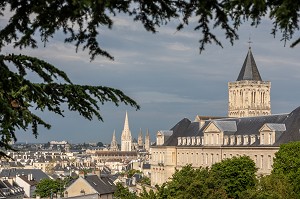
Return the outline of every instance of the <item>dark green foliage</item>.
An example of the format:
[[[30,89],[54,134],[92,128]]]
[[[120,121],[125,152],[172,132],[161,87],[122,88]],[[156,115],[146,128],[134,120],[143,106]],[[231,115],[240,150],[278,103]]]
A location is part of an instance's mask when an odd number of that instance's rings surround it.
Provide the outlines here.
[[[61,30],[66,34],[65,42],[74,43],[77,51],[81,45],[84,51],[86,48],[93,60],[95,56],[100,55],[113,59],[112,55],[102,48],[97,38],[100,34],[102,28],[112,28],[113,24],[111,17],[120,13],[132,16],[133,20],[141,22],[144,26],[146,30],[155,33],[157,28],[167,23],[172,19],[179,19],[178,30],[189,24],[191,17],[196,18],[198,22],[193,29],[201,31],[200,47],[200,51],[204,50],[205,45],[214,42],[218,45],[222,46],[221,42],[213,32],[212,29],[218,28],[224,31],[225,36],[231,43],[238,38],[237,30],[242,23],[247,20],[251,21],[252,26],[256,26],[260,24],[261,19],[267,15],[273,22],[274,26],[272,32],[274,36],[278,31],[282,33],[282,40],[287,41],[299,33],[299,24],[298,26],[300,5],[297,1],[283,0],[274,1],[258,0],[254,1],[250,0],[237,1],[227,0],[220,1],[216,0],[204,1],[199,1],[193,0],[189,1],[177,0],[179,1],[161,0],[144,1],[138,0],[119,1],[113,0],[94,1],[90,0],[58,0],[56,1],[44,0],[19,1],[15,0],[4,0],[0,5],[0,14],[4,14],[3,10],[7,7],[14,13],[7,25],[0,30],[0,50],[8,43],[14,43],[14,47],[37,47],[37,42],[33,35],[38,33],[45,45],[48,41],[57,31]],[[300,41],[300,37],[296,39],[292,46],[296,45]]]
[[[23,55],[12,55],[0,55],[0,107],[1,111],[0,116],[0,135],[1,133],[0,147],[6,149],[11,149],[9,142],[13,140],[16,141],[15,130],[18,129],[26,130],[30,127],[34,135],[38,136],[38,125],[41,125],[48,129],[52,126],[33,113],[32,110],[49,111],[62,116],[64,111],[60,106],[66,102],[69,110],[77,112],[88,120],[92,120],[94,115],[98,120],[102,120],[98,103],[104,104],[106,102],[110,101],[114,103],[118,106],[121,102],[139,108],[138,105],[121,91],[117,89],[101,86],[76,85],[72,83],[65,73],[48,63],[39,59]],[[28,80],[28,73],[34,74],[44,83],[35,83]],[[64,83],[56,83],[59,81]]]
[[[245,191],[240,194],[240,199],[291,199],[295,199],[297,198],[290,183],[289,183],[287,178],[283,175],[271,174],[272,175],[264,176],[260,177],[258,182],[255,188],[253,189],[249,189]]]
[[[129,170],[124,173],[126,174],[128,178],[131,178],[134,174],[138,173],[141,174],[142,172],[138,170],[132,169]]]
[[[97,145],[97,147],[103,147],[104,146],[102,142],[98,142]]]
[[[150,178],[149,178],[145,176],[143,176],[140,182],[141,184],[150,185],[151,185],[151,181]]]
[[[218,199],[227,198],[225,190],[221,187],[217,187],[214,181],[210,179],[210,171],[206,168],[201,168],[195,169],[190,166],[192,165],[186,165],[181,170],[177,170],[173,175],[171,180],[160,187],[158,187],[157,198],[164,199],[170,199],[174,198],[179,199],[179,198],[188,199],[192,198],[207,199]]]
[[[242,192],[255,186],[256,180],[256,173],[257,169],[254,162],[247,156],[243,156],[241,157],[234,157],[231,159],[226,159],[221,162],[212,165],[210,173],[214,182],[219,186],[224,188],[229,198],[237,198]]]
[[[141,22],[146,30],[155,33],[157,28],[174,19],[179,22],[177,29],[181,29],[188,25],[192,17],[198,20],[194,28],[197,31],[201,31],[200,46],[200,52],[204,49],[206,44],[215,43],[219,46],[223,45],[212,30],[218,28],[224,31],[225,36],[232,44],[238,37],[237,30],[244,21],[250,20],[253,26],[258,26],[262,18],[266,15],[272,20],[274,25],[272,32],[274,37],[278,31],[282,33],[281,39],[285,42],[291,39],[295,35],[299,35],[299,13],[300,5],[297,1],[283,0],[274,1],[256,0],[231,1],[233,0],[185,1],[155,0],[151,1],[131,0],[124,1],[108,0],[99,1],[85,0],[21,0],[1,0],[0,5],[0,15],[10,18],[7,23],[0,27],[0,74],[0,132],[1,130],[0,149],[11,149],[9,142],[16,139],[14,132],[18,129],[26,130],[30,127],[34,135],[38,135],[38,124],[50,129],[51,125],[30,110],[35,109],[42,111],[46,110],[63,116],[62,104],[67,103],[69,110],[77,112],[85,118],[91,120],[94,115],[97,119],[102,120],[98,103],[110,101],[116,104],[124,103],[139,109],[138,105],[121,91],[113,88],[101,86],[76,85],[71,82],[65,73],[52,65],[33,57],[22,55],[2,54],[7,45],[12,45],[16,48],[37,48],[38,44],[36,38],[40,38],[45,46],[56,32],[62,31],[65,35],[65,42],[74,44],[77,51],[81,46],[83,50],[88,50],[91,60],[100,55],[110,59],[114,58],[99,44],[99,35],[101,38],[101,29],[112,28],[113,24],[112,17],[120,13],[131,16],[133,20]],[[41,79],[35,83],[26,77],[28,71],[37,75]],[[290,46],[295,46],[300,42],[300,38],[296,38],[296,41]],[[6,154],[0,152],[0,157]]]
[[[41,198],[50,197],[52,193],[52,197],[55,194],[60,193],[63,187],[60,186],[62,186],[60,180],[43,179],[36,185],[35,195],[39,195]]]
[[[296,193],[299,198],[300,196],[300,183],[299,185],[300,179],[300,142],[293,142],[289,143],[280,145],[280,147],[279,151],[275,153],[275,156],[273,165],[272,176],[273,174],[285,176],[291,184],[295,193]]]
[[[123,186],[121,183],[117,183],[117,185],[115,186],[117,186],[116,190],[114,194],[114,198],[119,199],[136,199],[138,198],[135,193],[130,192],[128,188]]]

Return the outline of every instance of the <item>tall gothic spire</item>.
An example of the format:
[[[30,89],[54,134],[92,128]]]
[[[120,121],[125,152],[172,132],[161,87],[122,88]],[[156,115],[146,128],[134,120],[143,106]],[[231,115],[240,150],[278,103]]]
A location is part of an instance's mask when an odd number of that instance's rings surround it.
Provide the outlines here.
[[[121,137],[121,151],[131,151],[132,141],[132,139],[131,132],[129,128],[128,115],[126,110],[126,112],[124,126]]]
[[[116,130],[114,130],[111,143],[110,150],[113,151],[117,151],[118,149],[118,145],[116,140],[115,131]]]
[[[140,130],[138,137],[138,145],[140,148],[143,147],[143,135],[141,127]]]
[[[248,80],[262,81],[260,74],[257,67],[253,56],[251,51],[251,47],[250,46],[245,60],[241,70],[237,79],[237,81]]]
[[[129,126],[128,117],[127,110],[126,112],[125,119],[123,131],[125,133],[124,136],[128,136],[128,133],[130,133]],[[123,132],[122,135],[123,137]]]

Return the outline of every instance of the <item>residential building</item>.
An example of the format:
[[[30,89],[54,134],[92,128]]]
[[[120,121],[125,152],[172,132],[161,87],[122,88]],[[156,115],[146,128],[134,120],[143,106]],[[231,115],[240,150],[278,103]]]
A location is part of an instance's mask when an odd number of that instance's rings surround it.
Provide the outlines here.
[[[116,187],[113,182],[109,177],[105,177],[101,176],[100,172],[96,174],[98,175],[83,175],[79,176],[79,178],[68,187],[66,189],[64,193],[64,198],[73,198],[92,199],[111,199],[113,198],[113,194],[116,189]]]

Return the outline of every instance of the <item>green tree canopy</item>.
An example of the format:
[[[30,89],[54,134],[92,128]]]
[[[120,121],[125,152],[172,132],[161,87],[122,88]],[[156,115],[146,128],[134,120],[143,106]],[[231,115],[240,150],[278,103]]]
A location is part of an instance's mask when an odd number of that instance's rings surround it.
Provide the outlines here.
[[[289,143],[280,145],[280,149],[275,153],[275,156],[273,166],[272,174],[282,175],[287,177],[293,188],[298,197],[300,197],[300,183],[299,185],[300,179],[300,142],[291,142]]]
[[[38,47],[38,37],[46,45],[56,32],[63,32],[65,36],[64,41],[75,45],[76,51],[80,48],[89,52],[91,61],[98,55],[113,59],[112,55],[101,47],[98,39],[102,28],[112,28],[113,24],[112,17],[119,14],[132,16],[133,20],[142,23],[147,31],[155,33],[157,28],[176,18],[178,22],[177,31],[189,24],[192,18],[198,20],[193,30],[200,31],[200,51],[204,50],[206,44],[215,43],[222,46],[220,39],[214,34],[213,29],[223,30],[226,38],[232,43],[238,38],[237,30],[244,21],[250,20],[253,26],[257,26],[265,15],[273,21],[272,33],[274,37],[279,30],[282,40],[287,41],[299,34],[299,12],[300,4],[296,1],[281,0],[275,1],[255,0],[233,1],[229,0],[191,1],[177,0],[179,1],[161,0],[146,1],[134,0],[123,1],[109,0],[98,1],[86,0],[1,0],[0,5],[0,15],[10,19],[0,27],[0,132],[1,136],[0,143],[0,148],[11,149],[9,141],[16,141],[15,129],[28,130],[30,127],[34,135],[38,135],[38,126],[41,125],[50,129],[50,125],[31,110],[49,111],[63,116],[62,104],[66,103],[69,110],[77,112],[85,118],[90,120],[94,117],[102,121],[99,104],[111,101],[118,106],[121,102],[130,105],[138,109],[137,103],[126,95],[120,90],[103,86],[76,85],[68,78],[67,74],[50,64],[37,58],[22,54],[15,55],[8,52],[2,53],[8,45],[20,49]],[[39,80],[34,82],[26,75],[29,71],[37,76]],[[292,45],[293,46],[300,42],[300,38],[296,38]],[[0,155],[5,155],[2,151]]]
[[[242,156],[240,157],[234,157],[230,159],[225,159],[218,163],[213,164],[210,171],[211,172],[212,180],[218,185],[224,188],[229,198],[238,198],[242,192],[255,186],[256,182],[256,173],[257,169],[253,161],[250,157],[246,156]]]
[[[53,194],[60,193],[60,190],[64,187],[61,187],[61,182],[58,180],[46,179],[42,179],[37,185],[36,187],[35,194],[40,196],[41,198],[50,197],[52,193]]]
[[[297,198],[293,189],[286,176],[282,175],[274,174],[273,174],[265,176],[261,176],[257,182],[257,184],[255,187],[248,189],[240,194],[240,199],[287,199],[287,198],[291,199],[295,199]]]
[[[117,187],[115,192],[114,193],[114,198],[119,199],[136,199],[138,198],[135,193],[130,192],[128,188],[123,186],[121,183],[117,183],[116,187]]]

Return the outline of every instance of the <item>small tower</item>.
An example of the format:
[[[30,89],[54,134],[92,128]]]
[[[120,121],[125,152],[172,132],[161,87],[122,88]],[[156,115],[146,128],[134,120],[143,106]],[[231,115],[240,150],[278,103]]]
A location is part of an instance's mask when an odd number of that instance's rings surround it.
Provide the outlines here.
[[[150,138],[149,131],[147,128],[145,139],[145,146],[144,147],[146,151],[149,151],[150,147]]]
[[[138,136],[138,147],[139,149],[143,149],[143,138],[142,129],[140,129],[140,132]]]
[[[126,112],[124,126],[121,137],[121,151],[131,151],[132,149],[132,139],[131,132],[129,128],[128,115],[126,110]]]
[[[237,79],[235,82],[228,82],[228,89],[229,93],[228,116],[231,117],[243,117],[256,116],[269,115],[271,114],[270,93],[271,85],[270,81],[262,81],[262,80],[251,51],[251,47],[250,46],[247,55],[241,70]]]
[[[110,151],[118,151],[119,150],[118,147],[117,140],[116,142],[115,130],[114,130],[112,139],[110,147]]]

